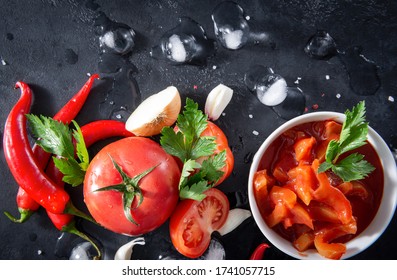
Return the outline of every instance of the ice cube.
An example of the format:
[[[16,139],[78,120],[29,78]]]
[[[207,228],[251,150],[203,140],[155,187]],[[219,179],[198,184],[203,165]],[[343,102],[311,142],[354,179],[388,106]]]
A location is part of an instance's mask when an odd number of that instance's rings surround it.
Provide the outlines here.
[[[131,27],[126,24],[114,21],[109,18],[101,11],[95,21],[95,26],[97,27],[99,35],[99,42],[103,53],[112,53],[122,55],[126,54],[132,51],[135,45],[136,35],[135,31]]]
[[[100,36],[100,46],[106,50],[119,54],[125,54],[129,52],[134,48],[135,44],[135,37],[136,35],[133,29],[129,28],[121,27],[115,28],[117,29],[107,31],[104,35]]]
[[[205,64],[208,57],[214,54],[215,50],[215,42],[207,37],[205,32],[201,25],[186,16],[179,19],[179,24],[172,29],[164,33],[160,40],[160,43],[151,49],[150,54],[153,58],[159,59],[163,58],[175,64],[196,64],[200,65]]]
[[[287,96],[287,84],[285,80],[282,76],[272,73],[274,74],[269,74],[260,79],[256,85],[256,94],[260,102],[267,106],[275,106],[283,102]]]
[[[304,50],[309,56],[314,58],[317,59],[323,59],[325,60],[330,58],[336,54],[337,52],[337,47],[335,42],[328,32],[322,30],[318,30],[316,34],[311,37],[305,47]]]
[[[225,250],[223,246],[219,241],[218,239],[214,238],[212,238],[209,246],[205,253],[198,259],[207,260],[224,260],[226,255],[226,254]]]
[[[73,248],[69,258],[71,260],[91,260],[93,257],[93,255],[91,251],[93,247],[92,247],[91,243],[88,242],[84,242],[77,245],[77,246]]]
[[[274,72],[272,68],[263,66],[264,65],[255,65],[250,67],[250,68],[246,73],[244,77],[244,81],[246,85],[250,91],[255,91],[257,85],[259,81],[262,77],[267,75],[269,74],[273,74]]]
[[[221,45],[227,49],[236,50],[242,48],[247,42],[250,36],[250,28],[244,15],[244,12],[241,6],[231,1],[226,1],[217,5],[213,11],[212,15],[212,19],[214,24],[214,31],[217,38]]]

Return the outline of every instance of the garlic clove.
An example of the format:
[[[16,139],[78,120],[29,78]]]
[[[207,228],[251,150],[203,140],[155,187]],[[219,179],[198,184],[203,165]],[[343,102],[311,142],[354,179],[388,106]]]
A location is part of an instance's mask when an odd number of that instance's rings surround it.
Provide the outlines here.
[[[227,234],[235,229],[245,220],[250,217],[251,217],[251,212],[248,210],[239,208],[235,208],[230,210],[229,211],[228,216],[226,221],[225,223],[218,231],[222,236]]]
[[[208,94],[205,105],[205,112],[210,120],[217,120],[230,102],[233,95],[233,90],[230,88],[222,84],[220,84],[217,86]]]
[[[126,130],[127,130],[133,133],[137,136],[151,136],[159,134],[163,127],[172,125],[176,121],[181,109],[181,100],[179,92],[176,87],[171,86],[159,92],[150,96],[141,103],[134,111],[126,121]]]
[[[132,255],[134,245],[145,245],[145,241],[143,237],[140,237],[135,239],[125,244],[118,249],[114,257],[115,260],[130,260]]]

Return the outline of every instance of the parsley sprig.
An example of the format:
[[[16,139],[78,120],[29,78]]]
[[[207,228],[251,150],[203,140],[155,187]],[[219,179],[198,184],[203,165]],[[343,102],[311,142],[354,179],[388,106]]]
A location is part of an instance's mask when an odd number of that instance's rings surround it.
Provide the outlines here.
[[[71,121],[76,129],[70,129],[69,126],[53,119],[42,115],[38,116],[31,114],[27,114],[27,119],[32,132],[35,137],[37,137],[36,143],[47,152],[55,155],[53,158],[55,166],[63,173],[63,181],[73,186],[78,186],[83,182],[85,174],[89,164],[89,156],[80,127],[75,121]],[[73,138],[76,141],[74,146]]]
[[[329,143],[326,151],[325,160],[318,168],[319,173],[324,172],[330,169],[345,182],[362,179],[369,175],[375,168],[368,162],[364,159],[364,155],[356,153],[351,154],[343,159],[339,160],[340,157],[347,152],[352,151],[366,144],[368,129],[368,124],[365,120],[365,115],[366,111],[365,106],[365,101],[361,101],[356,106],[352,108],[352,111],[346,110],[345,114],[346,118],[343,124],[339,140],[331,140]]]
[[[178,117],[177,122],[178,132],[170,127],[164,127],[161,133],[160,143],[164,150],[168,153],[179,158],[183,163],[183,167],[179,184],[180,199],[188,199],[201,200],[205,198],[204,192],[215,185],[216,182],[220,179],[223,174],[221,170],[226,164],[226,150],[214,155],[216,148],[215,137],[207,136],[201,136],[202,132],[206,129],[208,123],[207,117],[202,111],[198,109],[198,104],[191,99],[187,98],[184,111]],[[206,158],[202,161],[199,159]]]

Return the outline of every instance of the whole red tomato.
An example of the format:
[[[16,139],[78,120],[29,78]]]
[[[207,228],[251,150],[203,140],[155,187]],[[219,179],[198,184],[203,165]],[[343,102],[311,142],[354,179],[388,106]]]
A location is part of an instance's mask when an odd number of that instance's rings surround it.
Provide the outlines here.
[[[104,227],[114,232],[133,236],[146,233],[155,229],[164,223],[172,213],[179,199],[178,185],[180,176],[180,171],[175,160],[169,155],[155,141],[141,137],[129,137],[114,142],[104,147],[92,160],[86,173],[84,184],[84,199],[88,209],[95,220]],[[142,204],[138,205],[141,196],[137,195],[133,199],[130,211],[133,222],[129,220],[124,212],[123,201],[123,193],[116,190],[109,190],[97,191],[102,188],[120,185],[123,181],[121,174],[116,168],[113,160],[128,177],[132,178],[154,167],[154,169],[140,179],[137,184],[143,196]]]
[[[170,218],[170,234],[171,240],[175,248],[183,255],[190,258],[196,258],[202,255],[209,246],[212,232],[217,230],[223,226],[226,221],[229,211],[229,202],[225,194],[221,191],[215,188],[212,188],[203,193],[207,196],[201,201],[187,199],[180,201]]]
[[[217,146],[215,152],[216,155],[224,150],[226,151],[226,164],[224,168],[222,170],[224,173],[222,177],[220,178],[216,184],[217,185],[221,184],[231,173],[234,167],[234,157],[232,152],[228,144],[228,140],[226,136],[222,130],[217,125],[210,121],[208,121],[208,124],[206,129],[202,132],[201,136],[211,136],[215,137],[215,139]]]

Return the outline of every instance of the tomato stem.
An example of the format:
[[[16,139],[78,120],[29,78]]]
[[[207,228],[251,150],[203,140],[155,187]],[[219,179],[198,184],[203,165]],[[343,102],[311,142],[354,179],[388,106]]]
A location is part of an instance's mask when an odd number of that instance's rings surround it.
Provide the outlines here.
[[[97,256],[96,256],[92,259],[96,260],[100,260],[102,258],[102,254],[98,246],[89,236],[82,232],[77,229],[74,220],[71,221],[71,222],[66,225],[62,227],[62,231],[77,235],[78,236],[89,242],[90,242],[97,252]]]
[[[95,224],[98,224],[94,219],[80,210],[75,207],[71,202],[68,202],[64,210],[64,214],[69,214],[74,215],[89,221]]]
[[[119,164],[112,158],[110,154],[108,154],[115,168],[121,176],[122,180],[120,184],[113,185],[98,189],[95,191],[107,191],[112,190],[117,191],[122,193],[123,207],[125,216],[128,220],[136,225],[140,225],[133,219],[131,212],[131,207],[134,200],[137,195],[139,195],[139,200],[135,208],[139,207],[143,201],[143,195],[141,190],[138,184],[140,180],[156,168],[159,164],[154,166],[131,178],[124,172]]]

